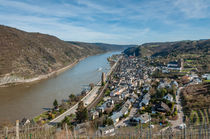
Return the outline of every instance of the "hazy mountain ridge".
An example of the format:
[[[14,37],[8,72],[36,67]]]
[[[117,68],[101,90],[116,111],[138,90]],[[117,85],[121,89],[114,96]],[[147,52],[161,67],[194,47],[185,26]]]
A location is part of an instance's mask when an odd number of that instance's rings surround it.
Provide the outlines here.
[[[30,33],[26,32],[13,28],[5,26],[0,25],[0,77],[2,78],[6,76],[10,78],[11,76],[14,81],[17,78],[21,78],[28,79],[40,76],[41,75],[45,75],[69,65],[74,63],[81,59],[91,55],[99,54],[100,53],[106,52],[109,50],[106,48],[100,47],[96,45],[90,44],[92,45],[85,45],[88,43],[79,43],[81,42],[76,43],[66,42],[61,40],[54,36],[38,33]]]
[[[74,44],[80,46],[91,46],[89,47],[94,46],[96,46],[105,51],[113,51],[124,50],[130,47],[135,47],[138,45],[132,45],[134,44],[128,45],[121,45],[113,44],[99,43],[90,43],[82,42],[68,41],[68,43]]]

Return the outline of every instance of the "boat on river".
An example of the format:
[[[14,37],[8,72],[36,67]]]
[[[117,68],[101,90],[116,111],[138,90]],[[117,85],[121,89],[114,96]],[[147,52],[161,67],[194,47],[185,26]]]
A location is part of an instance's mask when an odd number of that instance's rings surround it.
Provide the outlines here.
[[[97,71],[101,71],[103,69],[101,67],[97,69]]]

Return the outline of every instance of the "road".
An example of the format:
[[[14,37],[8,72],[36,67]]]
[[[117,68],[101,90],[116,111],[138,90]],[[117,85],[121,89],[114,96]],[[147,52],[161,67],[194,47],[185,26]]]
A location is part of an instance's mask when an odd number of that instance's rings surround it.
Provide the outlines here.
[[[53,125],[62,121],[65,117],[66,116],[71,115],[69,114],[73,114],[75,113],[78,106],[78,103],[76,104],[65,112],[49,122],[48,124],[51,125]],[[86,106],[88,105],[96,98],[98,90],[99,90],[100,86],[98,85],[96,85],[84,98],[83,97],[81,101],[83,101]]]
[[[94,103],[94,102],[98,100],[98,98],[100,98],[103,94],[104,89],[107,87],[107,83],[106,85],[100,93],[98,96],[98,92],[101,86],[100,84],[102,83],[100,82],[95,86],[94,87],[84,98],[83,97],[81,101],[83,101],[86,108],[87,105],[88,108],[92,108],[91,107]],[[60,122],[67,116],[71,114],[75,114],[76,110],[78,106],[78,103],[77,103],[65,112],[49,122],[48,125],[54,125]],[[117,61],[111,68],[109,72],[108,71],[107,75],[108,77],[115,68],[117,64],[122,57],[120,57]],[[89,105],[91,106],[88,106]]]
[[[87,107],[88,111],[89,110],[93,107],[99,103],[104,94],[105,89],[108,87],[108,83],[106,83],[105,85],[96,98],[92,101],[91,102]],[[122,57],[122,55],[117,61],[111,68],[109,72],[108,72],[106,76],[108,77],[107,82],[108,82],[109,82],[111,73],[113,72],[117,65],[119,61]],[[99,84],[101,84],[100,81]]]
[[[173,129],[171,130],[177,130],[177,128],[176,127],[182,124],[183,124],[183,120],[184,114],[182,110],[182,108],[180,98],[180,92],[183,88],[184,87],[180,87],[177,89],[176,102],[178,104],[174,105],[177,107],[178,115],[178,119],[176,120],[170,120],[171,124],[172,124],[171,128]]]
[[[176,120],[169,120],[169,122],[173,125],[170,127],[166,127],[160,130],[158,134],[158,135],[162,134],[160,133],[163,132],[169,129],[172,129],[172,131],[176,131],[180,129],[176,128],[178,126],[182,124],[183,124],[183,117],[184,115],[182,109],[180,98],[180,94],[181,90],[185,87],[179,87],[177,90],[176,99],[176,103],[178,103],[174,106],[177,107],[178,115],[178,119]]]

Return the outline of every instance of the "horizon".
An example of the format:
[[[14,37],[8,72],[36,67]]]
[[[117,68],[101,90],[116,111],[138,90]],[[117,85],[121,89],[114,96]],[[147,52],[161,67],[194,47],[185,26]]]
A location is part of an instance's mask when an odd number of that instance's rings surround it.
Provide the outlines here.
[[[128,1],[130,0],[121,1],[117,0],[113,1],[109,1],[103,0],[99,1],[89,0],[91,1],[74,0],[70,1],[64,0],[60,1],[56,0],[37,1],[27,0],[0,0],[0,24],[12,27],[29,32],[38,32],[55,36],[65,41],[73,41],[93,43],[99,43],[120,44],[124,45],[128,44],[135,45],[140,45],[145,43],[162,42],[182,41],[187,40],[199,40],[208,39],[210,35],[210,1],[206,0],[164,0],[160,1],[154,0],[148,1],[144,0],[138,1],[139,0]]]
[[[43,33],[39,32],[31,32],[19,29],[20,28],[16,28],[11,26],[3,25],[2,23],[2,26],[10,27],[15,29],[29,33],[38,33],[46,35],[48,35],[56,37],[61,40],[63,41],[70,42],[74,42],[89,43],[100,43],[104,44],[117,45],[134,45],[138,46],[149,43],[161,43],[174,42],[189,41],[194,41],[205,40],[209,40],[209,38],[206,39],[206,38],[195,39],[193,40],[194,39],[190,40],[181,40],[167,41],[162,40],[164,41],[155,41],[147,42],[139,44],[131,43],[120,44],[116,43],[101,42],[89,42],[81,41],[67,40],[63,40],[57,36],[50,34]]]

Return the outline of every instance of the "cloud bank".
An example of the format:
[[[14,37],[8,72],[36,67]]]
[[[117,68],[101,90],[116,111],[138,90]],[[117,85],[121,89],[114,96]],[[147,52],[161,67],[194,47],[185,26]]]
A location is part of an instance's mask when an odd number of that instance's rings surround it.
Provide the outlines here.
[[[210,2],[207,0],[149,0],[70,0],[41,0],[0,0],[0,24],[7,25],[31,32],[39,32],[54,35],[64,40],[69,40],[91,42],[100,42],[124,44],[137,44],[154,41],[169,41],[191,39],[209,38],[210,34]]]

